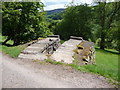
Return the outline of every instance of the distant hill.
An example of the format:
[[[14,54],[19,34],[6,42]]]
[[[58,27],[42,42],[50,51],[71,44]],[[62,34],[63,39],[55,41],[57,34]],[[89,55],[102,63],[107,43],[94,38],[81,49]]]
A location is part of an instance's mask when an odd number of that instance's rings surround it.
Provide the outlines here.
[[[48,19],[57,20],[61,20],[62,18],[62,14],[63,14],[65,9],[56,9],[47,11],[46,10],[47,14],[46,15]]]
[[[53,9],[55,10],[51,10],[47,11],[47,15],[49,15],[62,12],[66,9]]]

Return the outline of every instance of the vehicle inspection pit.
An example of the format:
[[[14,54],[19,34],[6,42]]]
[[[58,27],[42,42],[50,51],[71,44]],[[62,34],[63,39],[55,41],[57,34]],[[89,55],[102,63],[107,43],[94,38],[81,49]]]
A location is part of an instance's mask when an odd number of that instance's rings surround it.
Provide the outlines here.
[[[21,58],[28,59],[37,60],[35,59],[39,60],[43,60],[48,59],[48,54],[49,56],[49,58],[55,61],[60,62],[66,63],[68,64],[73,63],[74,59],[75,61],[77,51],[76,53],[75,51],[76,49],[79,50],[77,49],[81,47],[77,47],[81,45],[80,44],[85,42],[82,37],[79,37],[71,36],[69,40],[64,42],[61,46],[60,41],[59,35],[54,35],[52,36],[48,36],[47,38],[43,39],[39,39],[35,42],[31,44],[25,49],[22,51],[18,57]],[[90,59],[91,59],[91,55],[93,56],[95,56],[90,53],[96,51],[93,49],[94,44],[90,45],[92,44],[89,45],[83,49],[81,53],[83,53],[84,52],[85,54],[85,49],[86,50],[88,50],[87,54],[88,53],[87,55],[86,53],[85,56],[79,53],[78,55],[77,53],[77,57],[79,55],[82,55],[82,57],[88,56],[89,58]],[[84,57],[83,61],[89,62],[91,60],[89,60],[85,58]],[[86,49],[85,48],[89,47],[90,48]],[[90,51],[93,50],[95,51]],[[92,50],[91,48],[92,46]],[[84,60],[85,59],[87,60]]]

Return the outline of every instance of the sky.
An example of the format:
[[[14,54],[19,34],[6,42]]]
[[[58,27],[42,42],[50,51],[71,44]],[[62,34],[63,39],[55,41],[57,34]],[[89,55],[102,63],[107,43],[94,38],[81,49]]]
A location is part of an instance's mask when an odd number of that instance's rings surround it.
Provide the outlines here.
[[[44,10],[51,10],[61,8],[66,8],[66,4],[67,5],[71,2],[73,1],[71,0],[40,0],[44,3],[45,7]],[[91,4],[93,0],[74,0],[74,4],[83,4],[84,3]]]

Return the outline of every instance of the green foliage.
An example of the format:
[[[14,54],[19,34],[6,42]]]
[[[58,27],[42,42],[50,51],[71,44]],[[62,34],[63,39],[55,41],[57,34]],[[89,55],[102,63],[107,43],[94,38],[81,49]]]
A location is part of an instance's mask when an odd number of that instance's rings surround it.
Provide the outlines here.
[[[120,35],[119,37],[120,33],[120,25],[119,27],[120,23],[120,19],[116,21],[116,23],[115,21],[113,25],[115,25],[115,26],[111,28],[108,34],[109,36],[107,41],[109,41],[107,45],[107,46],[110,45],[111,45],[111,47],[117,50],[117,52],[118,50],[120,54]],[[109,48],[108,46],[107,48]],[[120,13],[120,12],[119,11],[119,13]],[[110,43],[110,41],[111,41],[111,42]]]
[[[56,12],[58,13],[54,13],[50,15],[47,15],[47,19],[48,18],[55,20],[61,20],[62,18],[62,16],[63,12]]]
[[[114,32],[114,28],[116,28],[117,30],[118,26],[117,22],[119,22],[119,19],[118,19],[120,11],[120,2],[114,2],[110,3],[104,2],[99,2],[97,6],[94,7],[94,11],[95,19],[94,19],[96,23],[98,26],[97,34],[95,35],[99,38],[101,38],[100,44],[100,48],[103,49],[107,47],[108,48],[111,46],[112,49],[112,46],[111,42],[115,44],[115,42],[116,40],[114,39],[118,37],[118,35],[113,35],[115,34],[111,32]],[[116,46],[118,46],[117,44]]]
[[[92,16],[91,12],[91,8],[86,5],[80,5],[78,6],[71,6],[66,9],[64,14],[63,15],[63,20],[59,23],[58,24],[57,29],[55,33],[58,34],[60,34],[62,39],[68,39],[71,35],[80,36],[84,38],[85,39],[86,39],[90,38],[91,34],[90,21],[90,20]]]
[[[62,44],[66,41],[63,40],[61,40],[60,43]]]
[[[44,37],[47,37],[49,35],[53,35],[53,33],[49,27],[49,24],[46,22],[44,22],[40,24],[40,28],[41,28],[43,34],[40,36]],[[37,36],[41,35],[37,32],[35,33],[39,35]]]
[[[8,37],[5,43],[9,40],[13,40],[14,41],[14,45],[17,45],[21,43],[24,43],[33,39],[35,39],[39,37],[40,36],[45,36],[49,34],[50,33],[51,33],[47,27],[47,25],[46,25],[44,16],[45,14],[43,10],[43,6],[44,7],[43,3],[39,2],[26,2],[28,3],[24,2],[3,2],[2,13],[3,16],[2,17],[3,21],[2,19],[2,31],[3,29],[2,33],[4,36],[8,36]]]
[[[48,26],[48,27],[52,33],[53,32],[55,34],[57,24],[61,21],[59,20],[55,20],[49,19]]]

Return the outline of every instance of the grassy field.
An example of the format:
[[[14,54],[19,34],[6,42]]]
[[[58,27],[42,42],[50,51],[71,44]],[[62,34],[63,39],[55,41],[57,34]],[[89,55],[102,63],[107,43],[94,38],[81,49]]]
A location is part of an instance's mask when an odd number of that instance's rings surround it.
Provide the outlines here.
[[[18,56],[22,50],[27,46],[23,45],[15,46],[10,46],[0,45],[0,51],[4,52],[4,53],[9,55],[10,56],[14,58]],[[0,36],[0,43],[4,41],[6,38],[7,37]],[[12,45],[13,43],[13,41],[9,41],[6,43]]]
[[[105,50],[101,50],[98,48],[96,48],[96,65],[89,65],[83,66],[83,67],[91,72],[93,72],[109,78],[111,78],[115,80],[118,80],[118,52],[114,50],[107,50],[109,49]]]
[[[96,48],[96,65],[92,65],[80,66],[72,64],[68,65],[76,69],[83,71],[92,72],[98,74],[99,74],[108,78],[111,78],[115,80],[118,80],[118,55],[119,55],[117,51],[115,50],[110,49],[102,50],[98,49],[100,48]],[[1,48],[2,46],[2,49],[0,49],[1,50],[5,53],[11,56],[12,57],[17,57],[20,53],[25,47],[25,45],[21,45],[13,47],[9,47],[2,45],[0,45]],[[48,62],[55,64],[53,63],[58,64],[60,63],[53,62],[49,60],[46,62]],[[0,41],[1,42],[5,40],[5,37],[0,36],[1,39],[2,37],[2,41]],[[10,41],[9,40],[8,44],[12,44],[14,42]],[[63,43],[63,41],[60,42]]]

